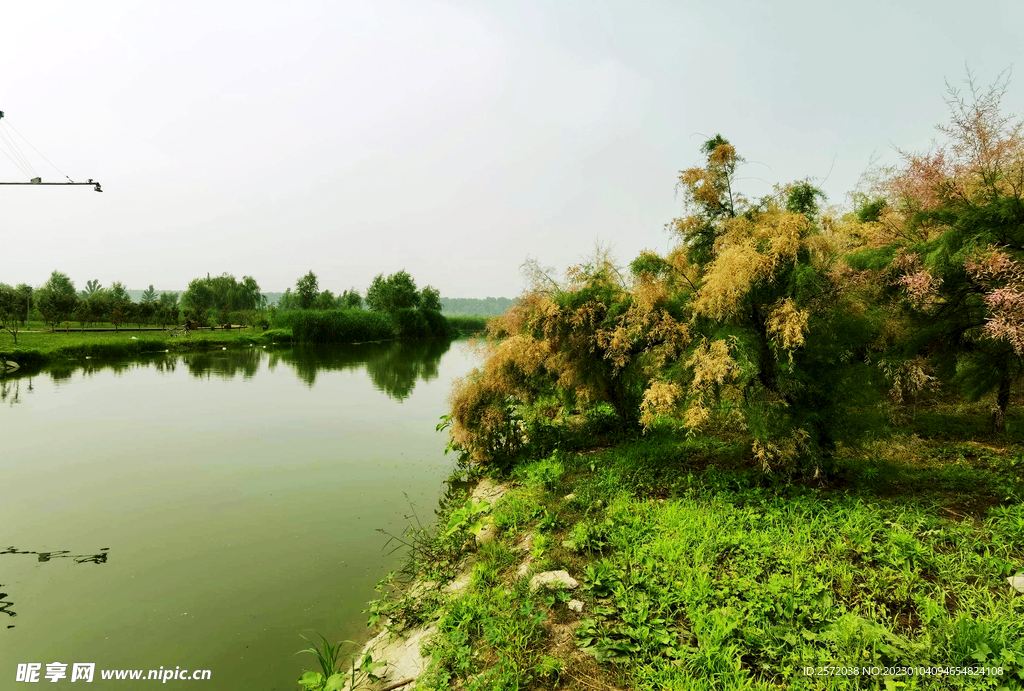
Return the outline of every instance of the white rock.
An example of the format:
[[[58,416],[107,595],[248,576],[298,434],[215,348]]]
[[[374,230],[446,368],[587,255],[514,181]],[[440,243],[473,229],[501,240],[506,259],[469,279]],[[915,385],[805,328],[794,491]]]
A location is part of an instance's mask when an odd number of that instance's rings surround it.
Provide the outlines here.
[[[579,613],[583,611],[584,606],[584,602],[574,599],[573,599],[568,602],[568,606],[569,610]]]
[[[413,629],[402,637],[391,641],[388,631],[383,631],[366,645],[360,654],[360,658],[368,652],[372,655],[373,660],[386,662],[387,666],[376,671],[383,677],[370,685],[370,689],[378,689],[411,677],[417,679],[423,672],[429,660],[421,655],[420,648],[423,642],[436,631],[436,627],[432,625],[424,628]]]
[[[471,493],[471,499],[477,501],[488,501],[492,504],[503,496],[509,489],[508,485],[496,483],[489,478],[483,478],[477,485]]]
[[[408,592],[408,596],[415,599],[419,599],[427,595],[430,591],[435,590],[439,587],[439,584],[435,581],[426,580],[428,581],[418,581],[412,586]]]
[[[453,595],[458,595],[467,590],[471,582],[471,573],[463,573],[445,586],[444,586],[443,590],[446,594]]]
[[[535,591],[542,587],[575,589],[580,584],[564,570],[557,571],[550,571],[537,574],[531,578],[530,583],[531,591]]]
[[[518,578],[525,578],[529,572],[533,564],[532,558],[527,558],[518,568],[516,574]]]
[[[497,528],[493,523],[489,523],[484,526],[476,536],[476,542],[479,547],[494,541],[497,536]]]
[[[1007,579],[1011,586],[1020,593],[1024,595],[1024,573],[1021,573]]]
[[[574,499],[576,495],[574,494],[576,493],[571,493],[564,496],[564,501],[570,501]]]

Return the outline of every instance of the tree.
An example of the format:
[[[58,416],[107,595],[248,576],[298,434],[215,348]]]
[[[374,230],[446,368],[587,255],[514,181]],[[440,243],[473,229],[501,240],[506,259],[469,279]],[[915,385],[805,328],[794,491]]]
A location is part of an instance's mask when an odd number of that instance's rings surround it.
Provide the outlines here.
[[[17,346],[18,333],[24,314],[24,304],[18,291],[14,288],[6,284],[0,283],[0,326],[13,336],[15,346]]]
[[[420,299],[420,295],[417,291],[415,282],[409,274],[403,270],[384,278],[383,274],[378,274],[373,280],[366,293],[366,304],[370,310],[390,313],[402,309],[414,308],[418,306]]]
[[[214,293],[208,276],[206,279],[202,278],[197,278],[190,281],[186,290],[181,297],[181,305],[185,310],[200,313],[206,314],[208,310],[214,307]]]
[[[157,297],[156,292],[152,284],[151,284],[146,291],[144,291],[141,297],[141,304],[151,304],[157,302]]]
[[[337,305],[339,309],[361,309],[363,300],[361,296],[355,288],[349,290],[345,290],[337,299]]]
[[[318,310],[329,310],[335,308],[335,298],[333,294],[330,290],[323,290],[317,297],[314,304],[314,308]]]
[[[23,306],[21,326],[25,326],[31,313],[34,291],[32,287],[23,283],[16,286],[15,290],[18,295],[19,302]]]
[[[93,318],[88,300],[84,299],[80,299],[73,315],[75,321],[79,322],[81,328],[84,328],[93,322]]]
[[[129,302],[115,302],[111,312],[111,321],[115,326],[115,330],[118,330],[120,326],[129,324],[135,312],[134,303]]]
[[[178,306],[179,297],[177,293],[168,292],[164,292],[160,294],[158,301],[161,305],[176,309]]]
[[[428,285],[423,288],[420,292],[419,309],[423,311],[437,312],[441,312],[442,308],[440,293],[436,288]]]
[[[189,320],[194,320],[204,326],[214,313],[223,324],[224,313],[247,312],[265,308],[266,298],[261,292],[258,284],[252,276],[244,276],[240,283],[230,273],[224,273],[213,278],[209,275],[192,280],[181,297],[181,305]]]
[[[261,291],[260,287],[254,278],[250,276],[244,276],[238,290],[239,300],[238,304],[233,307],[237,310],[262,310],[266,305],[266,297]]]
[[[157,304],[154,295],[154,299],[148,302],[143,301],[134,306],[133,312],[136,323],[140,328],[144,325],[150,325],[157,309]]]
[[[297,308],[297,296],[292,292],[291,288],[287,288],[285,292],[282,295],[277,305],[280,310],[288,310]]]
[[[71,279],[65,273],[54,271],[46,283],[39,290],[37,294],[37,303],[45,321],[54,328],[60,323],[65,323],[69,331],[71,317],[77,305],[78,297]]]
[[[927,356],[941,378],[959,387],[972,401],[994,393],[993,429],[1004,432],[1012,387],[1024,378],[1024,120],[1003,115],[1000,104],[1008,82],[1001,77],[986,91],[979,89],[968,72],[969,99],[950,86],[946,100],[950,115],[949,123],[938,128],[947,141],[925,154],[904,153],[904,166],[882,183],[886,235],[877,234],[888,240],[889,274],[901,291],[901,304],[914,328],[906,347],[906,357]]]
[[[386,294],[389,290],[383,274],[378,274],[372,281],[366,292],[366,303],[368,308],[372,311],[387,311],[386,306]]]
[[[98,289],[90,294],[88,300],[90,314],[93,320],[101,322],[109,322],[113,305],[110,291],[106,289]]]
[[[129,293],[121,282],[115,281],[109,290],[111,298],[114,302],[130,302],[132,301]]]
[[[102,288],[97,278],[89,281],[87,281],[85,290],[79,291],[79,297],[84,300],[86,300],[95,292]]]
[[[176,316],[178,311],[176,307],[173,308],[168,305],[161,302],[157,302],[154,316],[155,322],[161,326],[161,328],[165,328],[169,323],[173,323],[177,324],[177,320]]]
[[[318,279],[314,273],[311,271],[304,276],[298,279],[296,283],[296,293],[299,309],[312,309],[318,294]]]
[[[116,332],[122,324],[127,324],[132,317],[133,311],[133,304],[129,294],[121,282],[114,282],[109,290],[110,306],[110,321],[115,327]]]
[[[531,286],[518,303],[488,326],[493,335],[501,337],[482,368],[462,381],[452,396],[452,441],[480,461],[514,454],[523,442],[522,409],[539,400],[557,401],[571,412],[582,412],[595,403],[610,403],[625,430],[667,425],[695,431],[718,427],[745,434],[750,452],[766,471],[801,472],[826,470],[839,443],[855,440],[863,426],[862,411],[877,393],[878,369],[867,362],[880,332],[876,311],[837,260],[849,239],[825,224],[816,206],[823,194],[807,181],[780,186],[759,201],[747,201],[733,185],[739,157],[729,141],[718,135],[704,143],[705,166],[681,171],[679,178],[688,214],[668,224],[679,242],[664,256],[646,250],[631,263],[627,279],[604,248],[568,271],[561,282],[534,261],[524,267]]]

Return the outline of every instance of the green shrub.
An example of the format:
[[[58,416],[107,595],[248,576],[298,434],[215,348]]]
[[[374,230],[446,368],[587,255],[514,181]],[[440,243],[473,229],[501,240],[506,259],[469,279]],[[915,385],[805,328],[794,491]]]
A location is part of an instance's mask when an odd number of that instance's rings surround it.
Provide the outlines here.
[[[550,491],[556,487],[565,470],[563,465],[560,461],[561,452],[557,450],[550,457],[532,463],[517,470],[515,474],[517,478],[523,480],[528,485]]]
[[[485,331],[488,321],[488,317],[472,316],[463,316],[445,316],[445,318],[452,329],[464,335],[476,335]]]
[[[279,313],[277,324],[283,326],[291,326],[295,342],[310,344],[378,341],[396,338],[398,333],[392,322],[383,314],[358,310],[317,311],[291,311]]]

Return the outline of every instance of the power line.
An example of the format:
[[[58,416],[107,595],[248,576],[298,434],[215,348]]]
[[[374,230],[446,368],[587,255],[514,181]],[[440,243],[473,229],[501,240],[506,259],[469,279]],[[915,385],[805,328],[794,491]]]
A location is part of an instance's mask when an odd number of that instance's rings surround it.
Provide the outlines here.
[[[11,134],[6,131],[4,134],[10,142],[15,152],[18,156],[25,164],[29,171],[34,176],[38,174],[29,158],[26,156],[17,142]]]
[[[31,144],[10,122],[8,118],[5,122],[13,131],[41,157],[55,169],[59,173],[67,179],[68,181],[73,182],[70,177],[61,170]]]
[[[4,149],[0,148],[0,152],[3,152],[6,157],[14,163],[21,173],[27,175],[25,171],[21,167],[15,159],[10,156]]]
[[[0,129],[0,138],[7,146],[11,152],[7,157],[15,161],[20,171],[28,177],[34,177],[34,170],[16,144],[4,130],[1,126]]]

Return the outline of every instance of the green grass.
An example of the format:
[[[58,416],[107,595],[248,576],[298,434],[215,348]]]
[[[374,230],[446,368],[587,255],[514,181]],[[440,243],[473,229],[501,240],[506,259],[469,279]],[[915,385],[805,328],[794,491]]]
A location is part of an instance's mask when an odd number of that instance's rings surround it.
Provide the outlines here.
[[[658,434],[588,452],[556,452],[511,470],[513,489],[489,509],[499,540],[476,551],[468,591],[452,598],[434,598],[415,620],[437,619],[438,632],[429,643],[430,667],[419,688],[434,689],[620,688],[625,689],[1024,689],[1024,599],[1005,580],[1024,568],[1024,446],[983,436],[968,409],[959,412],[965,423],[952,429],[925,416],[883,442],[844,454],[829,479],[796,484],[750,469],[741,446],[722,440]],[[806,676],[804,667],[1003,667],[1003,676]],[[582,584],[571,596],[585,602],[582,615],[567,609],[568,592],[529,592],[529,574],[564,568]],[[525,579],[515,572],[527,555],[517,547],[532,534],[532,566]],[[447,546],[446,564],[468,543],[456,535]],[[424,558],[414,570],[440,577]]]
[[[123,331],[119,332],[29,331],[19,333],[17,347],[9,334],[0,335],[0,358],[13,361],[22,366],[39,366],[63,360],[81,359],[87,357],[100,359],[130,357],[148,353],[173,352],[218,348],[250,347],[254,345],[286,344],[291,342],[291,332],[283,330],[256,331],[242,330],[195,331],[190,338],[174,337],[163,331],[141,332]]]

